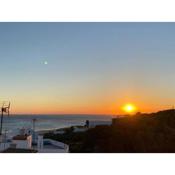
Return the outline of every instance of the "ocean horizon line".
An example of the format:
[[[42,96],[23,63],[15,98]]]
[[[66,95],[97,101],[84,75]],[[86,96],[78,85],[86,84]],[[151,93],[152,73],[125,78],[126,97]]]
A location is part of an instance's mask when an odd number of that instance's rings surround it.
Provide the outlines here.
[[[65,113],[61,114],[57,113],[59,114],[41,114],[43,113],[39,114],[31,114],[33,113],[29,114],[24,114],[26,113],[20,114],[16,114],[12,113],[14,114],[10,114],[10,116],[18,116],[16,115],[20,116],[24,115],[28,116],[32,115],[35,116],[33,115],[38,116],[42,116],[40,115],[47,116],[49,115],[54,116],[60,116],[58,115],[62,116],[66,115],[73,116],[77,115],[80,116],[82,115],[87,116],[91,115],[94,116],[117,116],[117,114],[82,114],[84,113],[80,114],[82,113],[75,114],[77,113],[73,114],[75,113],[71,114],[67,113],[69,114]]]

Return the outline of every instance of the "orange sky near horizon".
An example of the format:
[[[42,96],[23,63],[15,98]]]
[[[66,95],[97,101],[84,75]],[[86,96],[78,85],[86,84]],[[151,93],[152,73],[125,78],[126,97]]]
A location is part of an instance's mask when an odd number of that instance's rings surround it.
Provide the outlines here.
[[[55,107],[55,109],[52,105],[53,108],[46,109],[42,106],[43,107],[26,107],[22,109],[15,106],[13,107],[11,107],[11,114],[54,114],[86,114],[105,115],[123,115],[128,114],[120,108],[122,108],[123,107],[119,107],[117,110],[117,106],[116,104],[116,109],[106,109],[108,110],[101,108],[103,109],[95,109],[91,108],[87,109],[88,108],[84,108],[78,109],[80,110],[73,108],[75,109],[70,109],[62,108],[64,109],[59,109]],[[169,106],[165,106],[167,105],[163,106],[161,107],[163,108],[143,108],[143,110],[138,110],[138,112],[149,113],[156,112],[162,110],[170,109],[173,107]]]
[[[11,102],[11,113],[14,114],[96,114],[115,115],[119,115],[128,114],[122,109],[124,105],[128,104],[133,104],[137,108],[136,112],[143,112],[147,113],[156,112],[162,110],[169,109],[173,107],[173,105],[165,105],[167,104],[162,105],[158,105],[155,103],[146,104],[136,101],[129,101],[121,100],[120,103],[115,102],[111,103],[100,102],[95,104],[89,103],[89,105],[86,103],[80,102],[82,103],[77,103],[73,99],[72,103],[62,104],[61,103],[47,100],[42,102],[33,100],[33,101],[28,100],[30,101],[22,102],[24,103]]]
[[[174,103],[174,99],[169,92],[165,96],[162,88],[155,90],[147,86],[146,88],[142,87],[128,86],[127,88],[121,87],[115,82],[112,83],[111,83],[106,86],[88,86],[88,88],[84,87],[76,86],[72,86],[73,88],[69,90],[60,89],[56,89],[53,87],[47,86],[43,88],[38,91],[34,91],[34,89],[20,91],[20,89],[15,90],[15,95],[13,91],[8,94],[0,97],[3,99],[11,101],[11,113],[16,114],[100,114],[119,115],[127,113],[121,109],[126,104],[130,103],[136,106],[139,112],[144,112],[149,113],[172,108]]]

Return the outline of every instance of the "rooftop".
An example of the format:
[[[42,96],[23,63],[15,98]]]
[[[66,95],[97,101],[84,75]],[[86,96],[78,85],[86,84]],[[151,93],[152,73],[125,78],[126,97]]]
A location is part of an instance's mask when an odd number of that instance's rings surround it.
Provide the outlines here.
[[[14,136],[13,139],[14,140],[27,140],[27,139],[29,135],[16,135],[18,136]]]

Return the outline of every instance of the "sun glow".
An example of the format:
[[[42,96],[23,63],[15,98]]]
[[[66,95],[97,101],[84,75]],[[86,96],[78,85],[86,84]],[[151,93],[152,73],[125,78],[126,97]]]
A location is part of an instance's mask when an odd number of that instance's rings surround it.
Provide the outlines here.
[[[132,104],[127,104],[125,105],[124,105],[122,109],[123,109],[124,112],[128,113],[132,113],[136,112],[136,106],[135,106]]]

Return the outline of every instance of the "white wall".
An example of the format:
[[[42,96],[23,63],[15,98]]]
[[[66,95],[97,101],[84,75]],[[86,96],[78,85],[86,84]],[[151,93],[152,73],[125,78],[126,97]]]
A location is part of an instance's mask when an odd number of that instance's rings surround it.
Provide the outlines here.
[[[112,125],[112,120],[110,121],[89,121],[89,127],[91,128],[102,125],[108,125],[108,126]]]
[[[54,134],[64,134],[66,132],[62,130],[59,131],[54,131]]]
[[[32,147],[32,136],[28,136],[26,140],[12,140],[12,143],[16,144],[16,148],[27,149],[31,149]]]
[[[88,128],[82,128],[74,127],[74,128],[73,132],[77,133],[78,132],[84,132],[88,130]]]
[[[69,153],[69,146],[68,145],[61,142],[55,141],[56,140],[47,139],[43,139],[43,142],[46,141],[50,142],[53,146],[58,146],[58,148],[57,149],[53,148],[54,149],[50,148],[50,149],[44,147],[44,144],[42,149],[38,149],[38,152],[41,153]],[[62,149],[59,149],[60,146]]]
[[[2,151],[9,148],[10,147],[10,143],[0,143],[0,151]]]

